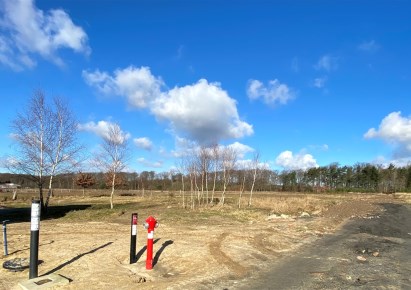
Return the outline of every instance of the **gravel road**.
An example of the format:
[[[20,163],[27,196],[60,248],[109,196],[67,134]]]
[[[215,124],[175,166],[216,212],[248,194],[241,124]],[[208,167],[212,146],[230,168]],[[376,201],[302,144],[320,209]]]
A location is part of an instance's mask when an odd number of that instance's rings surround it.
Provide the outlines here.
[[[385,203],[381,205],[384,211],[375,215],[361,218],[353,218],[347,223],[335,234],[323,238],[294,255],[280,259],[273,267],[249,280],[237,289],[411,289],[411,204]]]

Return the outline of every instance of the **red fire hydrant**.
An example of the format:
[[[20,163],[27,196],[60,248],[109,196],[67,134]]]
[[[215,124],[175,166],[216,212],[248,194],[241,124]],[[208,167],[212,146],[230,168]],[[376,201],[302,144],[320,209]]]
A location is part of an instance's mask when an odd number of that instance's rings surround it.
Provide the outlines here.
[[[147,250],[146,269],[150,271],[153,267],[153,244],[154,234],[154,230],[158,225],[158,223],[154,217],[150,216],[149,216],[144,224],[144,227],[148,230],[147,243]]]

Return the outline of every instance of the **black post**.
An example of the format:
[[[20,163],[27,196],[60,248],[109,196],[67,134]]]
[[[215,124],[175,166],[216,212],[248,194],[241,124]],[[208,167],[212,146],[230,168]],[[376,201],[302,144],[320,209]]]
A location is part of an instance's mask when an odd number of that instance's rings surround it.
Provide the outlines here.
[[[138,214],[136,213],[132,213],[131,224],[131,233],[130,252],[130,264],[135,263],[136,257],[136,248],[137,232],[137,228]]]
[[[31,215],[31,225],[30,248],[30,260],[29,279],[38,278],[38,259],[39,237],[40,215],[40,200],[32,200]]]
[[[3,232],[4,248],[4,255],[6,256],[8,255],[8,251],[7,236],[7,229],[6,227],[8,220],[4,220],[3,223]]]

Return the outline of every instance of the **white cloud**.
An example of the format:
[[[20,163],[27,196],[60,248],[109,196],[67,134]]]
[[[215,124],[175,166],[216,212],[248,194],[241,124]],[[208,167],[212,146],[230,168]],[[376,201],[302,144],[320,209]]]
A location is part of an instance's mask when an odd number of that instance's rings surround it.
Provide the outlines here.
[[[188,139],[182,137],[176,136],[175,137],[175,146],[174,144],[175,149],[171,151],[171,155],[176,158],[179,158],[185,156],[189,156],[195,153],[195,150],[198,150],[198,145],[194,142]]]
[[[128,102],[131,107],[140,108],[146,108],[155,99],[159,97],[161,93],[161,88],[164,84],[161,78],[154,77],[151,73],[150,68],[146,67],[137,68],[130,66],[124,69],[117,69],[112,76],[105,72],[101,72],[97,70],[93,72],[83,71],[82,73],[83,77],[87,84],[96,88],[101,92],[108,95],[126,96]]]
[[[167,91],[160,91],[165,85],[161,79],[152,75],[148,67],[135,68],[131,66],[123,70],[117,69],[112,76],[105,72],[96,71],[92,72],[83,71],[83,77],[87,83],[105,94],[125,96],[132,107],[146,108],[159,120],[166,121],[175,135],[179,134],[203,144],[215,143],[224,139],[239,138],[253,134],[252,125],[241,120],[238,114],[236,101],[229,96],[227,92],[222,89],[219,83],[210,83],[204,78],[193,84],[174,88]]]
[[[371,163],[375,164],[376,165],[382,165],[383,168],[387,168],[392,164],[397,167],[406,167],[411,165],[411,157],[402,157],[395,159],[388,159],[383,156],[377,156]]]
[[[319,88],[323,88],[325,86],[327,79],[327,77],[322,77],[314,79],[313,84],[314,87]]]
[[[280,166],[287,170],[296,170],[300,169],[305,170],[309,168],[315,167],[319,167],[316,161],[312,155],[310,154],[299,153],[294,155],[291,151],[284,151],[278,155],[275,161],[276,165]]]
[[[375,52],[379,50],[380,46],[375,40],[371,40],[369,41],[365,41],[361,43],[358,47],[359,50],[367,52]]]
[[[243,160],[238,160],[236,164],[240,169],[247,169],[254,168],[255,164],[255,163],[253,160],[249,159],[241,159]],[[259,162],[257,166],[258,169],[264,169],[269,170],[270,168],[269,164],[266,162]]]
[[[105,138],[109,138],[109,131],[111,126],[115,126],[117,124],[106,121],[100,121],[96,123],[92,121],[84,124],[79,124],[78,128],[82,131],[92,132],[93,133],[100,137]],[[120,130],[121,139],[120,143],[130,138],[130,134],[124,132]]]
[[[25,68],[30,68],[36,65],[35,57],[39,55],[45,59],[60,65],[64,64],[63,60],[58,56],[58,50],[62,48],[68,48],[80,53],[89,54],[91,50],[88,45],[88,37],[82,28],[74,24],[68,14],[64,11],[60,9],[55,9],[45,12],[35,7],[33,0],[5,0],[0,3],[0,11],[2,15],[0,19],[0,62],[14,70],[22,70]]]
[[[137,162],[147,167],[154,168],[161,168],[163,166],[163,162],[161,161],[150,161],[145,159],[145,158],[142,157],[137,159]]]
[[[227,146],[228,147],[232,149],[238,154],[238,158],[244,158],[245,155],[250,152],[254,152],[255,150],[251,147],[247,145],[242,144],[238,142],[235,142]]]
[[[407,156],[411,156],[411,117],[407,118],[401,116],[401,112],[393,112],[386,116],[381,122],[378,129],[372,128],[367,131],[364,135],[365,139],[379,138],[390,144],[396,145],[397,147],[394,156],[398,158]]]
[[[265,103],[274,105],[278,103],[281,104],[286,104],[290,100],[294,98],[295,96],[294,92],[285,84],[282,84],[276,79],[269,81],[266,87],[261,81],[257,80],[250,80],[248,84],[247,93],[248,97],[252,100],[259,99],[257,98],[262,98]]]
[[[188,156],[197,154],[201,148],[201,145],[184,138],[176,137],[175,142],[175,149],[176,150],[172,151],[173,156],[178,158],[184,156]],[[247,153],[256,151],[251,147],[247,145],[237,142],[233,143],[228,145],[218,145],[218,151],[221,153],[227,148],[233,149],[239,159],[243,159]],[[208,147],[210,154],[213,154],[211,147]]]
[[[135,145],[139,148],[150,151],[151,150],[153,145],[151,140],[149,138],[145,137],[140,137],[142,138],[136,138],[133,140]]]
[[[338,58],[330,55],[325,55],[321,57],[320,58],[314,67],[318,70],[324,70],[328,72],[335,70],[338,68]]]
[[[206,79],[201,79],[195,84],[182,87],[176,87],[156,99],[151,108],[152,113],[159,119],[168,121],[173,130],[178,133],[182,133],[188,137],[201,143],[209,144],[217,142],[222,139],[239,138],[253,134],[253,129],[251,125],[241,120],[237,112],[236,101],[229,96],[226,91],[223,90],[218,83],[208,83]]]

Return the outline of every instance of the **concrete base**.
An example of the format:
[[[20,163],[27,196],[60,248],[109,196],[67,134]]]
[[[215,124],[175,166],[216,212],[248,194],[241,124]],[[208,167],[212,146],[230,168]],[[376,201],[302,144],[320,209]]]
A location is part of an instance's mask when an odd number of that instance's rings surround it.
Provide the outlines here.
[[[22,289],[27,290],[34,290],[47,289],[54,286],[59,285],[65,285],[69,284],[70,281],[68,279],[61,276],[57,274],[52,274],[44,276],[43,276],[32,279],[25,281],[20,282],[19,285]]]

